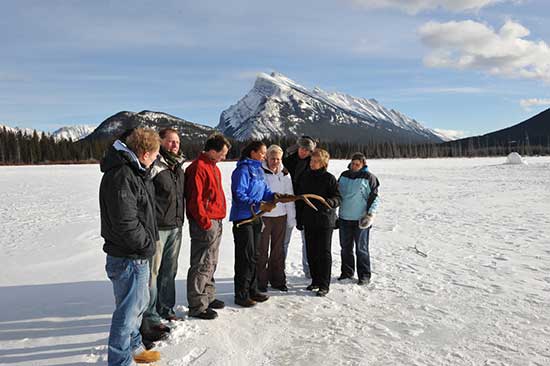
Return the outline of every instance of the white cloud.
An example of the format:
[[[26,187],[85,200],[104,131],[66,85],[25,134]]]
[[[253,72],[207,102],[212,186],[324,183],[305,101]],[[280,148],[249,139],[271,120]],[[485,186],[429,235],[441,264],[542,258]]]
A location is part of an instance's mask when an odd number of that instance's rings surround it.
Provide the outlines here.
[[[531,41],[523,38],[530,34],[529,30],[520,24],[509,20],[497,31],[486,25],[475,21],[468,20],[459,22],[452,21],[447,23],[429,22],[420,27],[418,31],[423,43],[433,50],[424,59],[425,66],[434,67],[442,67],[462,69],[473,69],[480,70],[488,74],[515,78],[536,79],[550,82],[550,47],[543,41]]]
[[[531,107],[540,106],[550,106],[550,98],[532,98],[528,99],[524,99],[520,100],[520,104],[525,110],[530,111]]]
[[[389,8],[401,10],[410,14],[415,14],[423,11],[441,8],[455,12],[472,11],[477,11],[482,8],[507,0],[464,0],[460,1],[454,0],[351,0],[356,4],[368,8]]]
[[[442,137],[448,140],[456,140],[465,137],[467,133],[464,131],[458,130],[454,130],[442,129],[434,128],[433,130]]]

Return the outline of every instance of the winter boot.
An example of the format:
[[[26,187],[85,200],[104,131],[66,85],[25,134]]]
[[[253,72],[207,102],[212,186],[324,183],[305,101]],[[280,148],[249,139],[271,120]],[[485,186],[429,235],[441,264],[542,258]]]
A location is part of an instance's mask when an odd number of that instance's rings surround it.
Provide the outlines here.
[[[148,350],[146,350],[142,352],[133,356],[134,361],[137,363],[149,363],[157,361],[161,360],[160,359],[160,352],[156,351]]]

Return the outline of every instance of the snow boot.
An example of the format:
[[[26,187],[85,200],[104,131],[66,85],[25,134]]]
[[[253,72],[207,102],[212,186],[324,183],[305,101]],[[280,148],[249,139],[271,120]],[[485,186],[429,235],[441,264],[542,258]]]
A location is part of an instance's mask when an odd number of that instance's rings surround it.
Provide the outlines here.
[[[161,360],[160,359],[160,352],[156,351],[146,350],[142,352],[133,356],[134,361],[137,363],[149,363],[157,361]]]

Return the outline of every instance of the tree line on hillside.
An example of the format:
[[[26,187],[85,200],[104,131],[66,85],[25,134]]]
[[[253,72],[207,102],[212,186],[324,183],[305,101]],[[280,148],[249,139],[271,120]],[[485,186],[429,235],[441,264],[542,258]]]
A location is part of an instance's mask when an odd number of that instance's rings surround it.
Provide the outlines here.
[[[418,144],[405,144],[393,142],[372,142],[364,144],[344,142],[331,142],[321,141],[319,146],[329,151],[333,159],[348,159],[355,152],[363,152],[369,158],[419,158],[503,156],[515,150],[522,155],[550,155],[550,135],[546,144],[531,145],[528,141],[518,142],[490,142],[480,137],[476,137],[439,144],[430,143]],[[0,165],[37,164],[46,164],[97,163],[102,157],[107,148],[111,145],[112,141],[93,141],[83,140],[74,142],[70,140],[63,140],[57,141],[52,137],[43,133],[39,135],[36,131],[31,135],[10,131],[5,128],[0,128]],[[183,154],[189,159],[195,158],[202,149],[203,142],[182,143],[181,148]],[[228,154],[228,159],[239,159],[241,149],[249,142],[232,140],[232,147]],[[268,145],[275,143],[285,149],[294,144],[296,139],[292,138],[279,138],[263,140]]]

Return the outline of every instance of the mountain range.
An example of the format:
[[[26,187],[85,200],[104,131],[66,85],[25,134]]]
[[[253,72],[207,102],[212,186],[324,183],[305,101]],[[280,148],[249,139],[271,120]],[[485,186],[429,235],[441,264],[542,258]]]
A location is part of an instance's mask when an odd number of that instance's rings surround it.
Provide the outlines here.
[[[386,108],[374,99],[357,98],[346,94],[335,92],[330,93],[318,88],[310,90],[281,74],[259,74],[252,89],[239,101],[222,112],[217,128],[191,122],[165,113],[145,110],[140,112],[121,111],[106,119],[96,128],[90,125],[67,126],[46,134],[58,141],[62,139],[81,140],[111,140],[126,130],[140,126],[153,128],[157,130],[168,127],[175,128],[181,132],[183,143],[204,141],[207,136],[214,132],[219,131],[237,140],[258,139],[273,139],[279,137],[296,137],[302,135],[310,135],[325,141],[353,142],[365,144],[390,141],[400,143],[439,143],[450,140],[446,136],[423,126],[415,120],[395,110]],[[480,136],[470,137],[445,143],[470,144],[488,146],[511,146],[518,144],[550,146],[550,108],[516,125]],[[36,130],[25,128],[11,127],[0,124],[0,128],[5,128],[9,131],[32,135]],[[40,137],[42,131],[36,131]]]
[[[494,147],[495,146],[507,146],[512,147],[520,145],[541,146],[550,146],[550,108],[549,108],[524,121],[509,127],[479,136],[474,136],[448,142],[445,144],[468,146],[468,145]]]
[[[29,128],[10,127],[10,126],[0,124],[0,129],[4,128],[8,131],[16,133],[20,131],[24,135],[32,136],[36,130],[37,135],[41,138],[43,132],[47,136],[52,136],[55,141],[66,140],[78,141],[84,138],[94,131],[95,126],[89,125],[76,125],[63,127],[58,129],[53,132],[45,132]]]
[[[108,118],[104,121],[89,135],[83,140],[110,140],[120,135],[126,130],[138,127],[147,127],[152,128],[158,131],[164,128],[173,128],[180,131],[181,139],[181,143],[201,141],[205,141],[206,137],[216,131],[213,127],[211,127],[195,123],[164,113],[145,110],[138,113],[127,111],[120,112]]]
[[[345,141],[362,143],[392,141],[399,142],[442,142],[446,140],[443,136],[435,131],[425,127],[415,120],[395,110],[386,108],[374,99],[364,99],[337,92],[327,92],[319,88],[309,89],[279,73],[264,74],[260,73],[257,78],[252,89],[238,102],[222,112],[217,128],[225,134],[238,140],[256,139],[308,135],[316,137],[324,141]]]

